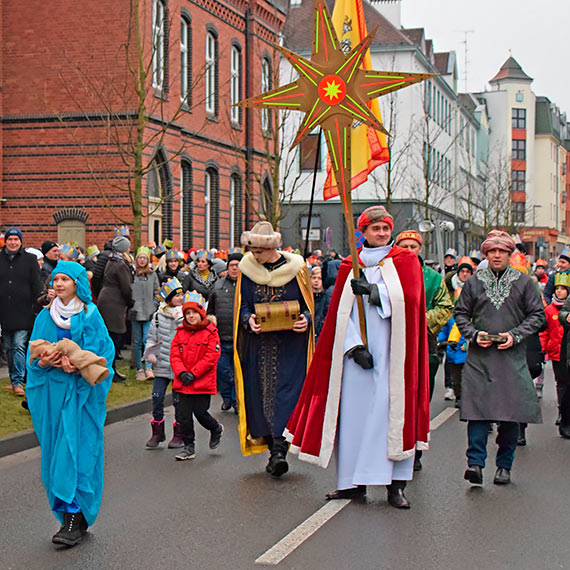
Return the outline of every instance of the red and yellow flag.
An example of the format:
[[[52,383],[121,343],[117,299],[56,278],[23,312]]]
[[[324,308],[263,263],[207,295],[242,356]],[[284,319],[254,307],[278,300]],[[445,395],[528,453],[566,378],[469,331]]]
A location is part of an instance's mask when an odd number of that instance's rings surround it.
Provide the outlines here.
[[[367,180],[369,173],[378,166],[389,160],[389,151],[385,134],[365,125],[353,126],[351,141],[351,189],[355,188]],[[362,0],[336,0],[332,16],[332,21],[339,40],[345,52],[358,45],[367,35],[363,9]],[[324,199],[327,200],[339,195],[339,194],[331,168],[330,157],[327,157],[327,176],[324,187]],[[367,105],[378,119],[382,120],[377,99],[373,99]],[[363,62],[363,69],[372,69],[370,53],[366,52]]]

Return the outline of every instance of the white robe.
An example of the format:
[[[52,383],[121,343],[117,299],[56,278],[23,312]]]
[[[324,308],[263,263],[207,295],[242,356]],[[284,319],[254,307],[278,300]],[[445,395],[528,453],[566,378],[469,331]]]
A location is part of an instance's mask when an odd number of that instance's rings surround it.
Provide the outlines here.
[[[368,302],[368,296],[363,296],[367,326],[368,348],[373,357],[374,367],[370,370],[364,370],[351,359],[344,357],[337,442],[337,488],[343,490],[359,485],[388,485],[394,480],[411,480],[413,475],[413,457],[400,461],[388,460],[389,377],[390,361],[391,310],[388,294],[378,264],[389,252],[393,246],[389,245],[375,248],[363,248],[360,257],[365,266],[364,272],[368,282],[378,284],[382,307],[371,306]],[[345,353],[355,346],[363,344],[361,339],[357,305],[355,299],[347,331],[344,349]]]

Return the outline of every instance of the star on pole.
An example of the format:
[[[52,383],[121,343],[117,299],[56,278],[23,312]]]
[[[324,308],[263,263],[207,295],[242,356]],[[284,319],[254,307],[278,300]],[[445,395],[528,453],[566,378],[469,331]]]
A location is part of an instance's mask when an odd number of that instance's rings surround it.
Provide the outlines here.
[[[272,109],[296,110],[306,113],[291,147],[296,146],[318,126],[322,127],[342,203],[349,236],[354,236],[354,225],[351,200],[351,130],[354,122],[365,124],[389,135],[382,123],[371,111],[367,103],[374,99],[430,78],[434,74],[427,74],[366,70],[360,66],[376,32],[376,28],[346,55],[342,50],[325,0],[314,0],[312,42],[312,56],[309,60],[281,46],[275,45],[297,72],[299,76],[296,81],[239,102],[239,106]],[[354,239],[349,239],[355,276],[358,270],[358,258]],[[366,337],[362,313],[360,310],[364,341]]]

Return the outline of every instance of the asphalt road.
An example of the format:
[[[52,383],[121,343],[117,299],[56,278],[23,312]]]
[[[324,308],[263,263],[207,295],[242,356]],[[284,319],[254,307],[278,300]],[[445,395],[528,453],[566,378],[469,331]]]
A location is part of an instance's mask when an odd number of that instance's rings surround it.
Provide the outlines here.
[[[196,460],[176,463],[172,449],[146,450],[144,444],[150,433],[149,416],[142,416],[106,427],[106,481],[102,508],[98,519],[79,547],[61,551],[50,542],[58,525],[48,507],[40,477],[40,456],[38,448],[0,459],[0,570],[17,569],[145,570],[206,568],[240,570],[262,568],[255,560],[324,505],[324,493],[335,488],[334,468],[323,470],[291,458],[291,471],[279,481],[264,474],[266,456],[240,457],[237,435],[237,417],[220,411],[217,397],[211,409],[227,428],[219,450],[208,450],[208,434],[198,425]],[[495,437],[489,440],[490,462],[485,471],[484,488],[472,489],[462,478],[465,467],[465,425],[454,416],[433,432],[431,450],[424,454],[424,468],[408,487],[407,495],[412,504],[411,511],[398,511],[386,505],[384,488],[371,488],[367,503],[350,503],[277,565],[278,569],[378,570],[382,569],[453,570],[543,570],[570,568],[569,441],[560,439],[553,424],[556,412],[552,373],[549,366],[542,406],[545,424],[528,428],[528,447],[519,448],[512,475],[513,483],[506,487],[493,486]],[[432,406],[432,418],[450,404],[442,400],[441,374]]]

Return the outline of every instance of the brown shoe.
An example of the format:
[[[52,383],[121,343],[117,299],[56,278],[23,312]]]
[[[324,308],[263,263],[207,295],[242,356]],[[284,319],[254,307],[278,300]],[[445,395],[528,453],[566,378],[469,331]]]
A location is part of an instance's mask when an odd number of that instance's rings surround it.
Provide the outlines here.
[[[13,391],[13,389],[14,389],[12,384],[10,382],[10,384],[3,386],[3,389],[7,391]]]
[[[13,391],[14,395],[19,396],[25,396],[25,391],[23,387],[19,385],[13,388]]]

